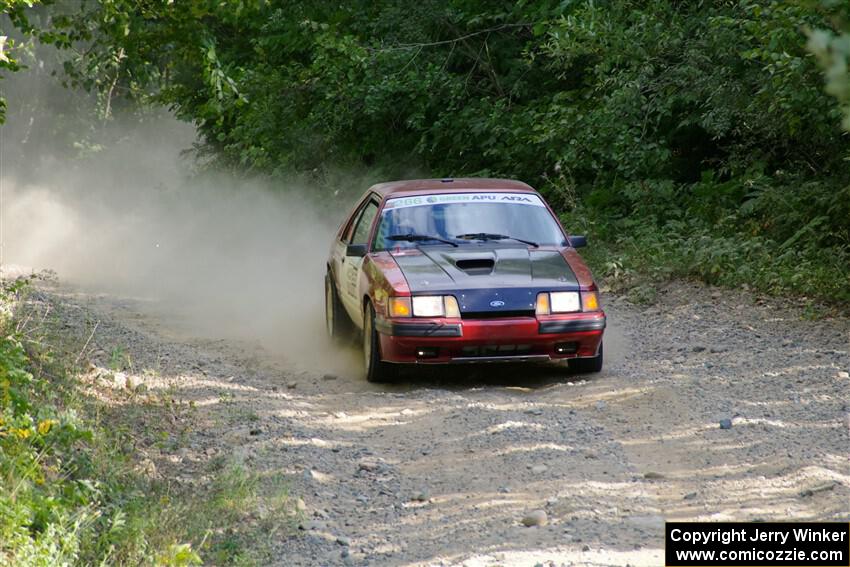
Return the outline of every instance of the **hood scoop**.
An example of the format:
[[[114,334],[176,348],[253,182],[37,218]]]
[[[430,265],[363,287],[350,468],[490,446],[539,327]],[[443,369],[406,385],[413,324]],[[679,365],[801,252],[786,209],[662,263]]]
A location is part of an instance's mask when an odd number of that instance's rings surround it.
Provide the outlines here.
[[[467,258],[454,260],[456,267],[469,275],[488,275],[492,273],[496,262],[492,256],[487,257]]]

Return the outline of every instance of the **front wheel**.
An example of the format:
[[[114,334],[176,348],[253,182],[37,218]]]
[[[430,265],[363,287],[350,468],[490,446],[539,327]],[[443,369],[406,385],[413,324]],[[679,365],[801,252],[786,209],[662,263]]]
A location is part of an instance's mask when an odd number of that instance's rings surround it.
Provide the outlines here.
[[[570,371],[580,374],[593,373],[597,373],[601,371],[603,366],[603,344],[600,344],[598,353],[595,357],[587,358],[579,358],[569,359],[568,364]]]
[[[363,349],[366,377],[369,382],[390,382],[395,378],[397,371],[395,365],[382,361],[380,356],[379,339],[378,333],[375,327],[375,311],[371,304],[367,304],[365,310],[364,317],[363,340]]]

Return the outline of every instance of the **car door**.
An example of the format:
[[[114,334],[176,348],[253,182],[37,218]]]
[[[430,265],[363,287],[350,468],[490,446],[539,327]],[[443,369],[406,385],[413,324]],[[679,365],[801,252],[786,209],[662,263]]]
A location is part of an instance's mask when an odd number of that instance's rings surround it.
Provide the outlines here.
[[[358,287],[363,261],[363,255],[351,255],[345,254],[341,260],[341,265],[339,287],[340,295],[344,306],[352,319],[358,326],[362,326],[361,297]],[[379,210],[379,204],[376,198],[370,198],[364,205],[355,220],[346,245],[350,246],[355,245],[366,247],[372,226]]]
[[[343,270],[345,263],[347,245],[351,238],[358,221],[365,207],[370,198],[362,198],[350,214],[344,226],[341,228],[340,233],[333,246],[331,256],[331,265],[335,283],[340,300],[341,300],[345,306],[343,279]]]

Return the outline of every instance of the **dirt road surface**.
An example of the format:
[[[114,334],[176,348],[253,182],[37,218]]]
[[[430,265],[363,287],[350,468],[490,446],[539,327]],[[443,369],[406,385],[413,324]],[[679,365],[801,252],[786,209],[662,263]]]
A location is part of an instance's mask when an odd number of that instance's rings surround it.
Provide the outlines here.
[[[365,383],[356,350],[338,359],[334,371],[296,365],[249,342],[195,336],[181,326],[181,319],[146,300],[89,294],[55,284],[42,287],[35,300],[52,304],[67,330],[85,337],[98,324],[85,353],[100,376],[117,353],[133,363],[122,379],[144,384],[148,395],[165,392],[183,402],[194,401],[193,426],[178,448],[139,447],[142,456],[155,464],[155,473],[185,480],[202,473],[212,458],[228,458],[258,472],[284,472],[301,513],[292,529],[269,534],[275,565],[616,565],[653,566],[662,565],[664,520],[850,520],[850,321],[844,318],[810,321],[791,304],[684,283],[663,288],[655,306],[637,306],[609,295],[605,371],[592,377],[570,376],[554,365],[465,367],[412,373],[396,386]]]

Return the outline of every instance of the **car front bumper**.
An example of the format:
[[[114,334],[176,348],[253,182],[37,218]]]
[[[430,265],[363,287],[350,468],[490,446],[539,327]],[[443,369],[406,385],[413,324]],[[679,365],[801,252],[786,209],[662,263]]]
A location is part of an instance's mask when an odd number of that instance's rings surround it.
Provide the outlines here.
[[[381,356],[384,361],[398,363],[460,363],[524,361],[592,357],[598,353],[606,323],[605,313],[593,312],[541,317],[515,317],[464,320],[456,319],[379,319],[376,324],[380,340]]]

